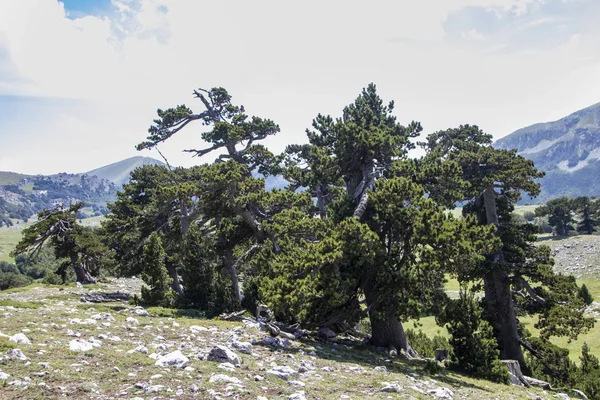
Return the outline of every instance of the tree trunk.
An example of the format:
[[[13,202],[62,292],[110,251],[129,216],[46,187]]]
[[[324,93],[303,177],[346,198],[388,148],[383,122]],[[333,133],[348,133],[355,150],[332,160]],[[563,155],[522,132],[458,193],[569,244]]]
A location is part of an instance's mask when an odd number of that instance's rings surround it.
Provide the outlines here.
[[[517,322],[508,275],[505,271],[499,270],[493,270],[484,276],[484,282],[485,298],[492,324],[497,334],[497,339],[500,350],[500,359],[507,360],[517,360],[525,368],[524,358],[520,343]]]
[[[169,263],[166,263],[166,268],[172,280],[171,285],[171,287],[175,292],[179,294],[179,296],[183,296],[184,292],[181,284],[179,280],[175,266]]]
[[[380,305],[385,303],[380,300],[375,281],[375,277],[370,277],[362,287],[369,312],[372,333],[371,344],[375,346],[384,347],[389,349],[398,351],[403,350],[411,357],[419,357],[418,353],[409,345],[402,324],[391,310],[383,310]]]
[[[525,368],[524,356],[521,348],[515,309],[512,297],[511,286],[508,273],[502,269],[495,268],[484,276],[484,284],[485,298],[488,308],[488,314],[491,320],[492,325],[497,333],[497,339],[500,350],[500,359],[506,360],[510,359],[519,361],[522,367]],[[496,194],[493,187],[489,187],[483,194],[487,223],[499,226],[499,221],[496,206]],[[501,249],[489,256],[493,262],[499,262],[503,261],[503,250]]]
[[[78,257],[71,257],[71,261],[76,277],[76,281],[83,284],[92,284],[97,282],[91,275],[83,263],[78,262]]]
[[[237,273],[233,256],[233,250],[228,248],[225,252],[223,262],[224,260],[224,265],[230,277],[232,284],[232,289],[235,296],[237,300],[241,303],[242,299],[242,294],[240,289],[239,282],[237,275]]]

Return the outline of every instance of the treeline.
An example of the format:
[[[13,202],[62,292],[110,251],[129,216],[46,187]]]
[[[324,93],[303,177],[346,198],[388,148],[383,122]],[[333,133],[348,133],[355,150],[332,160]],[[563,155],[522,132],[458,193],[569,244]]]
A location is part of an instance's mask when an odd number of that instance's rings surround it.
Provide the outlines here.
[[[372,83],[336,118],[318,114],[307,133],[307,143],[289,145],[283,154],[274,154],[259,142],[279,133],[279,126],[269,119],[248,116],[223,88],[193,91],[204,110],[196,114],[185,105],[159,111],[147,138],[137,149],[152,149],[195,122],[206,127],[200,136],[207,147],[185,150],[198,157],[217,152],[217,160],[191,168],[145,166],[137,169],[109,207],[110,213],[98,232],[85,233],[76,222],[77,206],[46,211],[39,216],[40,222],[28,228],[14,254],[23,254],[50,241],[57,255],[66,256],[81,283],[92,282],[95,269],[110,261],[113,273],[142,276],[146,283],[141,302],[169,307],[195,307],[210,316],[243,308],[253,311],[260,302],[268,305],[279,321],[311,328],[329,328],[336,332],[354,331],[358,325],[368,324],[371,344],[416,356],[404,330],[403,322],[431,314],[451,332],[452,366],[467,373],[492,380],[507,381],[509,376],[500,359],[516,359],[526,373],[536,373],[536,360],[552,348],[548,338],[562,335],[574,340],[595,323],[582,315],[586,304],[573,277],[555,274],[550,248],[535,245],[537,228],[520,222],[512,211],[523,193],[534,196],[540,192],[536,180],[543,175],[529,162],[512,151],[493,149],[492,137],[471,124],[430,134],[422,141],[416,141],[423,129],[417,121],[402,126],[393,115],[394,102],[384,103]],[[265,190],[265,179],[252,176],[255,171],[265,176],[282,175],[290,184],[283,190]],[[448,275],[460,282],[460,298],[450,300],[443,289]],[[534,338],[519,321],[521,317],[536,315],[539,337]],[[463,218],[454,218],[448,210],[463,202]],[[420,146],[426,154],[417,159],[408,157],[408,151]]]
[[[590,198],[586,196],[571,198],[565,196],[550,200],[545,205],[535,208],[533,215],[524,215],[529,221],[536,217],[546,220],[553,233],[559,236],[566,236],[572,232],[576,232],[582,234],[593,234],[597,229],[600,224],[600,199]]]

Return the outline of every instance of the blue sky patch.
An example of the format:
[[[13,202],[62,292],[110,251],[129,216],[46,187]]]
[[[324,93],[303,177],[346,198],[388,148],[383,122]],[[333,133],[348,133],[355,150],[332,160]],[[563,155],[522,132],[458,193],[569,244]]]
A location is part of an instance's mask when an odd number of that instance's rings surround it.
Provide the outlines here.
[[[104,16],[109,14],[113,7],[110,0],[60,0],[64,5],[68,17],[72,19],[79,18],[89,15],[100,16]]]

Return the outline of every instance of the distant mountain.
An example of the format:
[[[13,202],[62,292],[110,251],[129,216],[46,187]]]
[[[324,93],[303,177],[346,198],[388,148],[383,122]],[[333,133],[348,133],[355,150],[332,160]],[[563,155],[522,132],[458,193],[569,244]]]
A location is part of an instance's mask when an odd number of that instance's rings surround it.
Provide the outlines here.
[[[103,179],[109,180],[119,186],[121,186],[129,181],[130,173],[137,168],[146,165],[156,165],[165,166],[166,164],[158,160],[148,157],[136,156],[86,172],[85,175],[92,176],[96,176]]]
[[[59,203],[66,204],[78,201],[84,202],[86,206],[82,211],[81,217],[105,214],[108,212],[106,205],[116,199],[117,192],[121,186],[129,180],[131,171],[143,165],[166,165],[160,161],[147,157],[137,156],[80,174],[62,173],[48,176],[40,175],[27,175],[11,172],[0,171],[0,226],[13,224],[11,219],[21,219],[25,220],[45,208],[50,208]]]
[[[531,202],[543,202],[549,199],[565,195],[574,197],[581,196],[600,196],[600,102],[554,122],[540,123],[520,129],[494,143],[495,148],[508,149],[518,148],[519,154],[526,158],[534,161],[537,168],[546,172],[546,176],[541,180],[542,191],[539,197]]]

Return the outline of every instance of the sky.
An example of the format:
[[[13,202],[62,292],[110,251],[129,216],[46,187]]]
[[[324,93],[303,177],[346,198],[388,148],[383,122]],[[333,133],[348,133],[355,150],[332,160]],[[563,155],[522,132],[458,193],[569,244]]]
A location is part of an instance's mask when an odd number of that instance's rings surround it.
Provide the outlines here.
[[[203,110],[191,92],[197,88],[225,87],[247,113],[276,121],[282,132],[265,143],[277,153],[288,144],[306,142],[305,130],[318,113],[339,117],[344,106],[352,102],[371,81],[385,101],[395,100],[398,122],[421,121],[425,134],[463,124],[476,124],[497,139],[534,123],[555,120],[600,101],[600,3],[596,0],[307,0],[301,1],[249,0],[0,0],[0,170],[32,174],[51,174],[61,172],[83,172],[136,155],[161,158],[156,150],[137,152],[134,145],[144,140],[157,110],[185,104],[198,113]],[[206,127],[191,124],[159,148],[172,165],[188,166],[211,161],[215,157],[193,158],[182,149],[203,147],[200,134]]]

